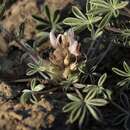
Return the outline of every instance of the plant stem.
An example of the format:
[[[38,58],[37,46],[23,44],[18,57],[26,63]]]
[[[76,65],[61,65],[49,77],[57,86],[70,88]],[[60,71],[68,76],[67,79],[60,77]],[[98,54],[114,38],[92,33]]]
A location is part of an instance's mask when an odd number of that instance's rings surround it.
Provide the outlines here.
[[[92,41],[87,53],[87,58],[89,56],[92,49],[95,43],[95,40],[92,40]]]
[[[130,112],[127,111],[119,105],[113,101],[111,101],[112,105],[113,105],[117,108],[118,108],[123,112],[127,114]]]
[[[12,40],[16,41],[16,44],[17,42],[26,53],[27,51],[27,53],[31,58],[36,65],[40,59],[43,59],[33,50],[34,49],[29,46],[28,45],[28,44],[18,40],[16,36],[13,34],[9,32],[0,24],[0,32],[4,34],[3,35],[8,37],[10,41],[14,41]],[[47,79],[50,79],[48,77],[41,72],[38,73],[44,78]]]
[[[53,92],[59,89],[61,89],[61,87],[57,86],[59,87],[57,87],[47,90],[39,92],[35,92],[35,94],[49,94],[49,92]]]
[[[104,52],[99,60],[95,66],[96,66],[96,69],[97,67],[102,61],[105,57],[111,48],[112,47],[112,43],[110,43],[106,51]]]

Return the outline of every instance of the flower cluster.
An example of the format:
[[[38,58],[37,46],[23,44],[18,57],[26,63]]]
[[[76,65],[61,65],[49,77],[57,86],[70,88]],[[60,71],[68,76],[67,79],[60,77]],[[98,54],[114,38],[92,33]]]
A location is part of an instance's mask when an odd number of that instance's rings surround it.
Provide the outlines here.
[[[76,69],[78,56],[79,58],[81,54],[80,51],[80,42],[79,44],[77,40],[75,40],[74,35],[74,33],[72,29],[69,30],[63,34],[60,34],[56,37],[53,30],[52,32],[51,30],[50,35],[50,41],[51,45],[54,49],[53,53],[51,53],[49,59],[53,64],[58,66],[63,69],[65,69],[65,73],[71,70],[71,71],[75,71]],[[66,77],[65,75],[64,77]]]
[[[54,61],[57,61],[58,65],[61,61],[63,66],[64,63],[64,65],[68,65],[70,63],[70,59],[74,57],[77,59],[78,56],[79,58],[80,54],[80,42],[79,44],[77,40],[75,40],[74,35],[74,33],[72,29],[68,30],[70,31],[63,33],[65,34],[60,34],[56,37],[53,30],[52,32],[51,30],[50,35],[50,40],[51,46],[55,49],[53,53],[53,54],[50,55],[50,59],[54,64]],[[69,62],[66,62],[67,61]]]

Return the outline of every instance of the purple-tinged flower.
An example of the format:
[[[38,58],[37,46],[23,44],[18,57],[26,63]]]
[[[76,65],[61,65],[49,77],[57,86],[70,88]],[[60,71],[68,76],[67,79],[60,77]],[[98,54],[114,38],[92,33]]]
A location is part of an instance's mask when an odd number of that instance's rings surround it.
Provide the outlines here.
[[[75,56],[79,56],[80,54],[80,45],[76,39],[75,41],[74,34],[74,33],[72,29],[71,28],[68,32],[68,37],[69,45],[69,49],[68,47],[69,52]]]

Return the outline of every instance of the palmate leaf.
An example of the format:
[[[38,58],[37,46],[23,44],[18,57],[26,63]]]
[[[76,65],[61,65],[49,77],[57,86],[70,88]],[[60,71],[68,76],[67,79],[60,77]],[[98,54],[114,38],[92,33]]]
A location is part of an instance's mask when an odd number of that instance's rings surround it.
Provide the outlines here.
[[[107,78],[107,74],[105,72],[100,78],[98,81],[98,86],[102,86],[104,82],[105,82]]]
[[[70,112],[69,119],[67,120],[71,123],[73,123],[78,120],[79,120],[79,125],[81,126],[83,123],[87,112],[87,108],[86,108],[85,104],[82,99],[78,100],[74,98],[76,97],[69,94],[68,96],[70,100],[76,100],[74,101],[69,103],[63,107],[63,112]]]
[[[86,106],[84,105],[82,108],[82,113],[80,115],[79,122],[79,126],[83,126],[82,125],[84,122],[85,118],[88,114]],[[87,118],[88,118],[88,117],[87,116]]]
[[[95,93],[96,96],[97,94],[98,93],[100,88],[96,85],[90,85],[92,84],[88,85],[83,89],[83,92],[88,93],[88,92]]]
[[[86,118],[86,115],[87,117],[89,112],[96,120],[100,120],[102,117],[101,113],[98,109],[97,107],[104,106],[108,103],[105,99],[95,98],[95,94],[90,92],[89,91],[85,97],[84,99],[82,95],[81,97],[74,96],[71,94],[67,94],[67,96],[72,102],[69,103],[63,107],[63,111],[65,112],[69,112],[70,113],[69,120],[67,120],[71,123],[73,123],[78,120],[79,124],[79,126],[81,126]]]
[[[121,34],[125,37],[130,37],[130,29],[123,29],[121,32]]]
[[[40,84],[36,85],[36,79],[32,79],[31,84],[31,91],[34,92],[38,92],[44,89],[46,87],[42,84]]]
[[[29,76],[33,75],[39,71],[36,70],[32,70],[34,69],[30,70],[25,74],[28,76]]]
[[[103,29],[109,22],[112,16],[112,13],[110,12],[108,13],[107,13],[101,21],[98,27],[101,29]]]
[[[49,22],[51,22],[52,21],[50,9],[49,9],[48,5],[45,5],[44,9],[45,9],[46,16],[48,17]]]
[[[20,102],[23,103],[27,103],[29,100],[30,102],[30,100],[32,93],[30,92],[24,92],[20,98]]]
[[[31,93],[32,91],[28,89],[25,89],[21,92],[27,93]]]
[[[36,84],[36,79],[33,79],[31,82],[31,90],[33,91],[34,88]]]
[[[87,105],[88,104],[94,106],[104,106],[109,103],[108,102],[108,101],[104,99],[96,98],[97,99],[93,99],[85,101]]]
[[[48,33],[52,30],[59,32],[57,31],[63,31],[63,29],[61,25],[63,24],[62,21],[59,21],[61,17],[59,16],[61,16],[59,10],[54,9],[56,8],[51,8],[47,5],[44,5],[43,12],[44,10],[45,15],[46,16],[42,17],[36,15],[32,15],[32,16],[34,19],[35,20],[38,22],[36,28],[38,31],[40,31],[40,33],[38,32],[36,36],[38,36],[38,38],[43,38],[43,40],[46,40],[47,39],[49,35],[46,34]],[[43,32],[44,30],[43,36],[41,32]]]
[[[74,86],[75,88],[82,89],[86,87],[86,85],[78,83],[75,83]]]
[[[123,71],[119,69],[114,67],[112,68],[113,72],[114,72],[119,75],[123,77],[130,77],[130,68],[126,62],[124,60],[123,65],[123,67],[125,71]]]
[[[79,118],[82,111],[82,106],[78,105],[80,106],[76,106],[71,113],[69,117],[70,124],[71,123],[73,123]]]
[[[93,29],[94,31],[94,27],[93,24],[96,23],[102,19],[102,17],[92,15],[88,15],[87,13],[87,18],[88,22],[87,26],[89,31],[92,32]]]
[[[130,68],[126,62],[124,60],[123,65],[123,67],[126,72],[129,73],[130,73]]]
[[[41,22],[43,25],[47,25],[48,23],[48,21],[39,16],[36,15],[32,15],[33,18],[39,22]]]
[[[112,68],[113,72],[114,72],[118,75],[123,77],[127,77],[126,78],[117,83],[117,85],[123,87],[121,86],[125,86],[125,88],[128,88],[130,84],[130,68],[126,62],[124,60],[123,65],[123,67],[125,71],[123,71],[119,69],[114,67]]]
[[[116,5],[117,10],[118,9],[121,9],[127,6],[129,2],[127,1],[122,1]]]
[[[48,23],[47,25],[42,24],[38,24],[36,27],[37,30],[42,31],[52,28],[50,27],[52,26]]]
[[[88,11],[87,14],[90,15],[99,15],[100,13],[100,16],[103,15],[103,14],[108,12],[108,9],[104,9],[95,7],[94,9]]]
[[[84,99],[85,103],[86,102],[89,100],[93,99],[96,95],[94,94],[97,94],[92,91],[89,91],[86,95]]]
[[[47,6],[49,5],[45,5],[45,8],[44,6],[46,15],[48,18],[49,24],[53,26],[58,23],[59,19],[60,19],[60,15],[58,10],[52,9]]]
[[[99,29],[97,29],[93,37],[95,38],[93,39],[96,39],[102,35],[103,33],[104,32]]]
[[[36,64],[28,63],[28,67],[33,69],[37,67],[37,65]]]
[[[80,19],[71,17],[67,17],[69,18],[64,19],[63,23],[67,25],[74,26],[82,26],[86,25],[87,21],[84,21]]]
[[[87,20],[86,17],[87,16],[83,16],[85,15],[75,6],[73,6],[72,9],[73,14],[78,18],[83,20]]]
[[[42,84],[40,84],[36,85],[33,89],[33,92],[38,92],[44,89],[46,87]]]
[[[89,111],[95,120],[96,118],[97,121],[101,121],[102,117],[102,115],[100,111],[95,107],[94,106],[90,106],[88,105],[87,107]]]
[[[125,107],[125,110],[129,111],[130,107],[130,105],[128,97],[123,91],[120,95],[120,98],[121,104],[123,107],[124,109]]]
[[[95,94],[91,92],[88,92],[88,93],[85,98],[84,101],[86,103],[86,107],[90,110],[89,111],[94,118],[98,120],[100,120],[101,114],[97,108],[97,107],[104,106],[109,103],[108,102],[108,101],[104,99],[99,98],[95,98]]]
[[[79,31],[81,31],[87,28],[89,29],[87,30],[91,31],[93,28],[93,24],[99,22],[97,21],[101,20],[101,17],[92,15],[93,14],[88,14],[84,15],[78,8],[74,6],[72,9],[72,11],[75,16],[76,17],[69,17],[64,19],[63,23],[70,26],[74,28],[74,30]]]
[[[81,125],[85,117],[86,113],[86,108],[84,108],[84,104],[85,105],[82,101],[82,100],[79,101],[74,101],[69,103],[63,107],[63,112],[70,112],[69,120],[67,120],[71,123],[74,123],[75,121],[80,119],[80,115],[82,117],[81,120]],[[71,99],[74,97],[69,98]]]
[[[90,15],[87,15],[88,25],[92,25],[92,24],[97,22],[102,19],[102,17]]]
[[[90,92],[88,93],[92,93],[96,96],[101,95],[106,99],[109,99],[110,101],[112,93],[109,89],[105,89],[102,87],[100,87],[96,85],[87,85],[87,87],[83,89],[83,92],[87,93]]]
[[[58,10],[57,10],[55,11],[54,12],[53,19],[54,23],[57,23],[59,21],[60,17],[60,15]]]
[[[72,101],[77,101],[77,102],[81,101],[81,99],[71,94],[67,94],[68,99],[70,99]]]
[[[69,112],[73,110],[77,105],[81,105],[81,102],[77,103],[78,102],[71,102],[67,104],[63,107],[63,112]]]
[[[117,68],[114,67],[112,68],[113,72],[114,72],[119,75],[123,77],[128,77],[128,73],[125,72]]]
[[[89,91],[85,97],[84,100],[85,103],[88,104],[95,106],[104,106],[108,103],[107,100],[100,98],[93,98],[96,96],[96,92],[90,91]]]
[[[98,95],[102,96],[101,95],[106,99],[108,98],[111,99],[111,94],[113,93],[109,90],[104,88],[103,85],[106,80],[107,76],[107,74],[105,73],[99,78],[98,83],[98,85],[89,84],[85,86],[87,87],[84,87],[83,92],[88,93],[88,95],[90,96],[86,97],[87,99],[85,100],[88,100],[88,97],[90,97],[94,95],[95,96],[100,96]]]
[[[117,116],[113,119],[112,123],[114,124],[112,125],[120,125],[122,122],[124,124],[124,128],[127,130],[129,130],[130,128],[130,124],[129,126],[130,122],[130,104],[128,98],[128,97],[123,91],[120,95],[121,106],[119,106],[119,107],[121,111],[121,112],[117,114]],[[118,109],[118,104],[117,107]]]
[[[104,8],[106,10],[107,8],[108,12],[113,12],[114,15],[115,11],[116,11],[123,8],[128,5],[128,2],[126,1],[112,0],[107,1],[103,0],[90,0],[90,3],[94,5],[98,8],[102,8],[103,13],[104,11],[103,12]]]
[[[122,80],[117,83],[117,85],[121,87],[126,86],[128,86],[130,83],[130,78],[125,78],[127,79]]]
[[[92,9],[88,11],[88,14],[98,15],[99,17],[99,15],[103,17],[103,18],[98,27],[101,29],[103,29],[109,22],[112,16],[117,17],[119,14],[119,10],[125,7],[128,3],[128,2],[121,1],[123,2],[121,2],[117,0],[111,0],[107,1],[103,0],[90,0],[90,3],[95,7],[93,8]]]
[[[101,8],[109,8],[109,5],[106,1],[102,0],[90,0],[90,3]]]
[[[116,126],[124,122],[126,115],[125,113],[121,113],[119,114],[112,120],[112,124]]]
[[[31,89],[25,89],[22,91],[23,93],[20,99],[21,103],[25,103],[29,102],[36,103],[38,101],[35,95],[35,93],[40,91],[44,89],[46,87],[42,84],[40,84],[36,85],[36,79],[32,79],[34,80],[31,80]]]

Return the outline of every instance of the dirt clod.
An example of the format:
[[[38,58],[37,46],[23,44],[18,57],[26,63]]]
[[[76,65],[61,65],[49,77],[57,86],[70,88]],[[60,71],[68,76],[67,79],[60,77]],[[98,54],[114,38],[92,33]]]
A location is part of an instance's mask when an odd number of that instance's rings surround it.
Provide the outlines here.
[[[51,104],[47,101],[46,101],[48,105],[46,108],[42,106],[46,105],[45,104],[45,100],[42,100],[36,104],[32,105],[33,104],[27,105],[29,104],[21,104],[10,101],[7,102],[3,101],[0,102],[0,130],[30,130],[34,129],[37,130],[41,130],[42,128],[51,127],[55,119],[55,117],[49,112],[53,109],[52,108]],[[7,124],[8,121],[8,126]]]
[[[13,97],[13,91],[10,86],[6,84],[3,82],[1,82],[0,85],[0,91],[1,95],[3,95],[5,97]]]
[[[7,10],[5,14],[5,18],[2,23],[3,23],[3,26],[8,29],[9,32],[13,31],[20,26],[20,24],[24,22],[25,24],[25,34],[24,38],[28,39],[32,38],[35,32],[36,23],[35,22],[32,18],[32,14],[38,14],[39,12],[38,8],[37,8],[35,0],[21,0],[23,1],[18,0],[15,4],[11,6],[11,8]]]

